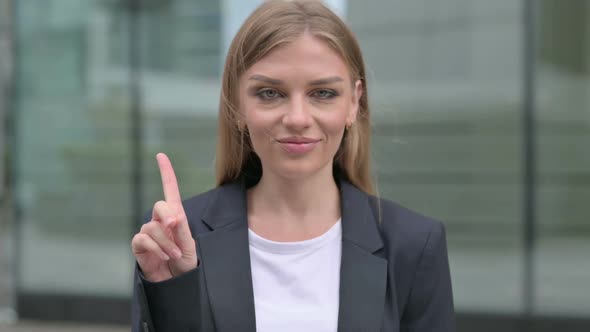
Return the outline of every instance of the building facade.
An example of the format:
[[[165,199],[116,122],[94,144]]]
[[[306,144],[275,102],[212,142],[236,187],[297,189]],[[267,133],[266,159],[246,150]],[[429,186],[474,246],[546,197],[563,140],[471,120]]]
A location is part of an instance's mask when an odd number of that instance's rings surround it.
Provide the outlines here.
[[[446,223],[456,308],[462,331],[549,331],[555,323],[569,331],[587,330],[590,322],[590,267],[586,254],[590,249],[590,18],[590,0],[375,0],[367,1],[326,1],[349,23],[359,40],[366,59],[373,126],[372,152],[379,194]],[[0,189],[5,217],[0,223],[3,257],[11,273],[5,275],[3,304],[25,318],[119,322],[128,322],[133,260],[129,244],[145,211],[162,196],[155,154],[165,150],[174,162],[183,196],[188,197],[212,187],[217,112],[221,74],[226,48],[243,19],[261,1],[219,0],[0,0],[0,117],[5,125],[0,130],[1,169],[5,179]]]

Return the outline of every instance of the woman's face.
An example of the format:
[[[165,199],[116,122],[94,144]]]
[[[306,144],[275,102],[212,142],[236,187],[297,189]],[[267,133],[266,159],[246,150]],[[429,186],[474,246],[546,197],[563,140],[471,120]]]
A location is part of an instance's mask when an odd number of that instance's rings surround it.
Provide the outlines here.
[[[313,175],[323,170],[331,174],[333,159],[340,145],[346,125],[352,124],[355,120],[362,89],[360,80],[353,84],[348,68],[340,56],[324,42],[307,33],[292,42],[273,50],[247,70],[240,79],[240,112],[245,116],[242,120],[247,127],[254,150],[261,160],[264,174],[272,173],[285,178],[294,179]]]

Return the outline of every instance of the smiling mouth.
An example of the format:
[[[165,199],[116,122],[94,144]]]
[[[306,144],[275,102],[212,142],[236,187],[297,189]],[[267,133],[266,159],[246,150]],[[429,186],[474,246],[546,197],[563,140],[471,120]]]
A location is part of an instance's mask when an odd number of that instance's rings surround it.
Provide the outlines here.
[[[283,144],[312,144],[321,141],[320,139],[315,139],[304,137],[287,137],[289,138],[277,139],[276,140],[277,142]]]
[[[280,144],[283,149],[288,153],[298,155],[307,153],[313,150],[317,144],[322,140],[320,139],[314,139],[302,137],[291,137],[289,138],[281,139],[277,139],[276,142]]]

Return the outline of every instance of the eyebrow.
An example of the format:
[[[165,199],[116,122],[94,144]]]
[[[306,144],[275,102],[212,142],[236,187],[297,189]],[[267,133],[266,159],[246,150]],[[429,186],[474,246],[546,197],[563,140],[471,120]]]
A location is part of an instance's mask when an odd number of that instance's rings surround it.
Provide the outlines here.
[[[319,85],[323,85],[337,82],[341,82],[344,81],[341,77],[335,76],[334,76],[311,81],[309,84],[313,86]],[[263,82],[274,85],[282,85],[284,82],[281,80],[275,79],[262,75],[254,75],[249,78],[249,80],[263,81],[261,82]]]
[[[279,85],[283,84],[283,81],[277,79],[273,79],[265,76],[263,75],[254,75],[249,78],[249,80],[263,81],[261,82],[263,82],[274,85]]]

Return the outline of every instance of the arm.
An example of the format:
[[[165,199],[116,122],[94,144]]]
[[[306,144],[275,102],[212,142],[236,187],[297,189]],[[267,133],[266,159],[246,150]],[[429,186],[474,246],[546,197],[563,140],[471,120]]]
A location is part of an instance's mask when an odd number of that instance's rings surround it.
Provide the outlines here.
[[[437,223],[431,229],[418,264],[409,297],[408,303],[402,317],[401,326],[401,331],[408,332],[452,332],[456,330],[453,299],[445,231],[443,224]]]
[[[190,329],[196,331],[214,331],[212,317],[207,306],[208,302],[204,293],[204,282],[201,265],[195,269],[165,281],[153,283],[145,279],[138,266],[136,264],[134,283],[134,292],[132,302],[132,332],[151,332],[182,331]]]
[[[155,331],[152,320],[147,299],[143,285],[142,280],[139,276],[139,269],[136,264],[133,282],[132,312],[132,332],[142,332]]]
[[[139,232],[132,239],[132,250],[137,262],[135,269],[134,286],[134,293],[132,305],[132,331],[137,332],[159,331],[160,332],[190,330],[196,332],[209,330],[204,328],[213,320],[209,312],[208,318],[203,315],[204,305],[207,301],[202,268],[197,257],[197,250],[181,198],[175,174],[170,161],[165,154],[159,153],[157,157],[166,201],[155,202],[151,215],[144,217],[144,223]]]

